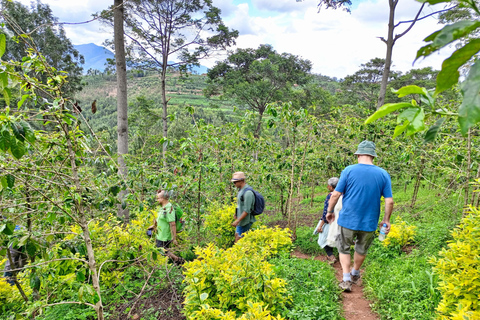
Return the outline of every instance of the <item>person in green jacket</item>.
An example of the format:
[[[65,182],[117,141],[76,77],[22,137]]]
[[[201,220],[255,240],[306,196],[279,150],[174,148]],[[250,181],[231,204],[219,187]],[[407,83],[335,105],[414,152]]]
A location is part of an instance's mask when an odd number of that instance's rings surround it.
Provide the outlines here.
[[[251,214],[254,208],[255,201],[255,197],[253,192],[248,184],[246,184],[245,178],[245,174],[242,172],[235,172],[231,180],[239,191],[237,195],[237,207],[234,216],[235,221],[230,225],[236,227],[235,238],[235,244],[241,237],[242,239],[242,234],[248,231],[256,220],[254,216]],[[249,190],[245,189],[249,188]]]

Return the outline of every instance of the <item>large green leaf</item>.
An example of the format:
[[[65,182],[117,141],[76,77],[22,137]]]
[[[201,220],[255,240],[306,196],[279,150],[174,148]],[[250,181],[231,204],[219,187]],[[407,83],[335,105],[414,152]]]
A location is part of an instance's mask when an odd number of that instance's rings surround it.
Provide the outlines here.
[[[414,118],[410,123],[410,124],[407,129],[407,136],[411,135],[417,132],[424,130],[425,128],[424,120],[425,116],[424,110],[420,108],[418,112],[415,114]]]
[[[4,55],[6,48],[6,38],[5,34],[0,34],[0,58]]]
[[[20,159],[26,152],[26,149],[23,143],[19,141],[10,144],[10,150],[12,154],[16,159]]]
[[[21,125],[24,131],[24,136],[27,141],[33,144],[35,141],[36,140],[34,131],[33,130],[27,121],[21,120],[19,124]]]
[[[394,131],[393,139],[394,138],[395,138],[404,132],[408,125],[409,125],[409,121],[403,121],[405,122],[401,125],[397,125]]]
[[[14,122],[12,122],[11,125],[12,130],[16,139],[22,142],[26,141],[25,140],[25,131],[23,127],[20,123]]]
[[[438,119],[433,126],[430,127],[426,133],[424,139],[424,143],[426,143],[433,142],[437,135],[446,118],[442,117],[443,118]]]
[[[463,47],[457,50],[447,59],[442,63],[442,68],[440,72],[437,77],[437,85],[435,95],[439,94],[441,92],[450,88],[454,85],[458,83],[459,75],[458,69],[468,61],[476,54],[480,51],[480,39],[474,39],[467,44]]]
[[[416,116],[421,109],[417,107],[412,107],[405,110],[398,116],[397,120],[397,124],[404,122],[406,120],[411,123],[412,122],[413,122]]]
[[[468,35],[480,27],[480,21],[470,20],[463,20],[447,26],[425,38],[424,41],[431,43],[419,49],[417,52],[416,60],[420,57],[424,56],[425,57],[431,54],[441,48],[455,41]]]
[[[5,176],[6,178],[8,188],[10,188],[10,189],[14,187],[15,181],[15,177],[12,175],[8,174]]]
[[[412,107],[413,106],[409,103],[394,103],[390,104],[386,104],[381,107],[373,114],[370,117],[366,119],[365,124],[371,123],[372,122],[380,118],[397,110],[408,107]]]
[[[468,129],[480,121],[480,61],[477,61],[470,69],[469,73],[465,81],[461,84],[461,89],[463,96],[463,100],[458,112],[458,119],[461,131],[465,135],[468,131]]]
[[[5,131],[0,132],[0,150],[5,151],[6,151],[10,148],[11,138],[10,134],[8,130],[3,130]]]
[[[3,91],[3,89],[8,87],[8,74],[5,72],[0,72],[0,85],[1,85],[0,87]]]
[[[392,90],[393,93],[397,94],[399,98],[412,94],[428,95],[428,91],[425,88],[414,85],[407,85],[409,86],[405,86],[397,90]]]

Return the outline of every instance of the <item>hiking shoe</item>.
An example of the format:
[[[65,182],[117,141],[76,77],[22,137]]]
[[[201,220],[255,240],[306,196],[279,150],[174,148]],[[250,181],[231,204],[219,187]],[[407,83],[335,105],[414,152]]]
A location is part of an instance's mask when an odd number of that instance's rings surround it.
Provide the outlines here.
[[[361,279],[361,275],[355,275],[351,274],[352,283],[355,284],[357,284],[360,279]]]
[[[331,265],[333,265],[336,261],[337,263],[337,260],[335,256],[333,255],[329,256],[327,256],[327,262]]]
[[[341,282],[340,282],[339,286],[343,291],[347,292],[351,292],[352,286],[352,282],[350,281],[343,281]]]

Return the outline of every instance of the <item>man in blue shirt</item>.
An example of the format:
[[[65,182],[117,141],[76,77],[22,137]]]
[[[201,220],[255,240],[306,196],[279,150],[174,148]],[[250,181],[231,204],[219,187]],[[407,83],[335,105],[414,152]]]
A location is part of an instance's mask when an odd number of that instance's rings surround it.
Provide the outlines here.
[[[373,164],[373,159],[377,156],[374,142],[366,140],[360,143],[356,152],[358,164],[346,167],[342,172],[337,186],[330,199],[326,217],[329,222],[333,222],[335,218],[334,208],[341,194],[343,194],[343,206],[339,214],[337,222],[339,226],[338,249],[343,272],[343,280],[339,285],[344,291],[351,292],[352,283],[356,283],[360,278],[360,268],[364,261],[368,250],[374,238],[374,233],[377,228],[380,215],[381,196],[385,198],[385,213],[381,225],[387,224],[387,234],[390,230],[390,217],[394,206],[390,176],[385,170]],[[350,247],[355,244],[355,248],[353,269],[351,269]]]

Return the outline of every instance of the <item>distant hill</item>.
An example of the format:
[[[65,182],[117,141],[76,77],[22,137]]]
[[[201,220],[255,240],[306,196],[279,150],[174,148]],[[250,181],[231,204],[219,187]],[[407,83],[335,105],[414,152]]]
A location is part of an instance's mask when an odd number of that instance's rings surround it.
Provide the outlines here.
[[[96,45],[92,43],[88,43],[90,44],[74,45],[75,49],[79,51],[79,53],[83,55],[85,60],[83,67],[85,73],[90,69],[96,69],[103,72],[106,67],[107,58],[113,59],[114,55],[111,51],[103,47]]]
[[[75,49],[79,51],[79,53],[83,55],[85,60],[85,64],[83,66],[84,73],[86,74],[89,69],[96,69],[102,72],[105,70],[107,58],[112,59],[114,58],[114,53],[107,49],[103,47],[90,43],[91,44],[74,45]],[[196,67],[192,68],[192,73],[197,74],[202,74],[207,73],[207,67],[201,65],[200,67]]]

